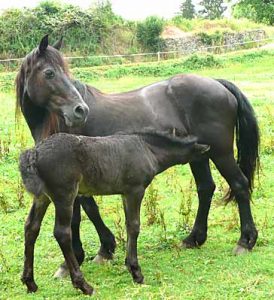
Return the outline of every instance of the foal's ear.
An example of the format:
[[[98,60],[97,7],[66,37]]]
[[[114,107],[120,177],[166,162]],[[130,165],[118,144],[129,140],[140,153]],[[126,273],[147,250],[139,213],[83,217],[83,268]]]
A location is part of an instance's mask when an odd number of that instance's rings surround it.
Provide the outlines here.
[[[60,50],[63,44],[63,36],[60,36],[62,37],[51,46],[58,50]]]
[[[41,54],[44,53],[48,46],[48,34],[44,36],[40,42],[39,47],[39,51]]]

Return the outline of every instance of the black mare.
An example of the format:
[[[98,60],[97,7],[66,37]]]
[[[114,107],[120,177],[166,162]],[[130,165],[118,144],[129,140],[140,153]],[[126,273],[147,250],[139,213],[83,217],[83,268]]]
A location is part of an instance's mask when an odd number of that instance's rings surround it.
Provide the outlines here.
[[[181,74],[168,79],[130,92],[115,94],[105,94],[92,87],[71,79],[64,60],[59,51],[61,44],[61,40],[52,46],[48,46],[48,36],[44,36],[38,47],[28,54],[23,61],[16,80],[17,90],[17,108],[21,110],[27,122],[35,142],[55,132],[60,132],[76,133],[89,136],[104,136],[113,134],[119,131],[134,131],[147,127],[152,127],[158,130],[168,130],[172,127],[177,135],[193,134],[198,137],[198,142],[210,145],[210,158],[230,186],[230,199],[234,196],[238,204],[241,224],[241,234],[234,252],[239,254],[254,247],[258,235],[251,212],[250,201],[255,170],[258,162],[259,132],[253,109],[244,94],[233,84],[225,80],[216,80],[193,75]],[[208,158],[189,163],[196,183],[199,201],[199,206],[195,222],[191,232],[183,241],[184,246],[190,248],[201,246],[207,239],[207,222],[211,201],[215,188],[215,184],[212,178]],[[75,203],[72,223],[73,247],[77,259],[80,264],[84,261],[84,253],[80,239],[79,227],[81,219],[80,214],[80,204],[95,226],[100,238],[101,246],[97,256],[98,261],[102,258],[111,258],[115,248],[115,240],[113,235],[101,219],[96,203],[92,197],[78,197]],[[236,136],[238,155],[236,162],[233,152],[234,132]]]

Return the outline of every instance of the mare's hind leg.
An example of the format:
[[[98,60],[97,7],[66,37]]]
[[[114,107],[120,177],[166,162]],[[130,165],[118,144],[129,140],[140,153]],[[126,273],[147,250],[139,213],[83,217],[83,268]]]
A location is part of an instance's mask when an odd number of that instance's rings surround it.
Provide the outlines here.
[[[94,225],[99,236],[100,242],[101,242],[101,246],[96,256],[93,261],[99,263],[100,263],[104,260],[109,260],[113,258],[113,255],[115,251],[116,245],[115,238],[111,231],[110,230],[104,223],[100,215],[98,207],[93,197],[82,197],[84,196],[80,197],[80,202],[85,212]]]
[[[34,198],[32,206],[25,224],[25,239],[24,264],[24,268],[23,273],[21,279],[23,283],[27,285],[28,292],[36,292],[37,288],[38,288],[34,280],[33,268],[34,256],[34,246],[37,238],[39,234],[41,223],[48,207],[50,201],[46,196],[42,196],[39,198]]]
[[[199,200],[199,205],[197,214],[195,222],[192,230],[189,236],[183,240],[183,245],[187,248],[193,248],[197,247],[201,245],[206,241],[207,235],[207,223],[209,211],[213,194],[215,189],[215,185],[211,175],[209,164],[209,160],[207,159],[205,160],[192,162],[190,163],[191,169],[195,179]]]
[[[79,288],[84,294],[90,295],[93,293],[93,289],[85,280],[80,270],[80,267],[72,249],[71,226],[72,217],[73,211],[73,202],[74,198],[65,197],[61,194],[54,196],[55,214],[55,220],[54,235],[63,253],[67,265],[70,273],[72,283],[75,288]]]
[[[237,164],[232,154],[221,157],[214,158],[213,160],[217,168],[228,183],[232,191],[235,196],[239,209],[241,229],[241,235],[237,246],[234,251],[235,254],[241,254],[247,250],[251,250],[254,246],[256,242],[258,235],[253,219],[251,211],[250,202],[250,193],[249,188],[248,181]]]

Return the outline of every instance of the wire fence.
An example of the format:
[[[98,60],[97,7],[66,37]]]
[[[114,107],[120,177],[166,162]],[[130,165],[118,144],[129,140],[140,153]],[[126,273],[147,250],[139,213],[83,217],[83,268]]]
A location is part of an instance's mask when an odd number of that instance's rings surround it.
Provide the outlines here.
[[[274,38],[265,38],[267,39],[252,40],[236,43],[223,45],[209,46],[204,46],[198,47],[191,49],[180,49],[172,51],[165,51],[153,52],[130,54],[105,55],[95,56],[68,56],[64,59],[68,61],[70,67],[88,67],[95,66],[118,65],[134,63],[162,61],[163,60],[173,59],[177,59],[183,57],[187,55],[196,54],[205,54],[209,53],[220,54],[237,50],[245,49],[258,48],[263,45],[272,41],[274,41]],[[11,71],[17,69],[22,62],[23,58],[11,58],[9,59],[0,59],[0,71]]]

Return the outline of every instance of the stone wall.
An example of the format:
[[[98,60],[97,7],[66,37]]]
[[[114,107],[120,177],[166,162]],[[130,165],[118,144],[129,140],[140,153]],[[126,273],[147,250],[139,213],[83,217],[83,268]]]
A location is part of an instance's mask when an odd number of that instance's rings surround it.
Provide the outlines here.
[[[189,36],[178,38],[168,38],[164,39],[165,49],[167,51],[179,51],[185,54],[189,54],[198,51],[204,51],[215,52],[216,48],[214,50],[214,45],[205,44],[201,36],[199,35],[192,35],[194,36]],[[242,44],[249,41],[254,41],[264,39],[266,38],[266,34],[264,30],[253,30],[251,31],[246,31],[237,33],[225,32],[223,34],[221,45],[224,49],[229,51],[238,49],[244,46],[252,45],[252,43],[248,44]]]

